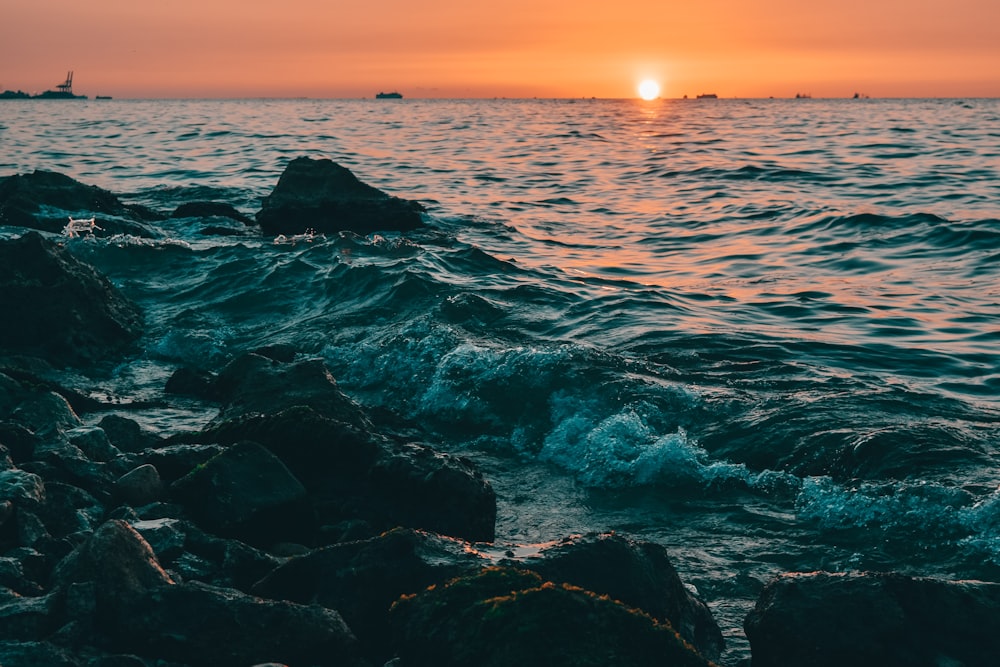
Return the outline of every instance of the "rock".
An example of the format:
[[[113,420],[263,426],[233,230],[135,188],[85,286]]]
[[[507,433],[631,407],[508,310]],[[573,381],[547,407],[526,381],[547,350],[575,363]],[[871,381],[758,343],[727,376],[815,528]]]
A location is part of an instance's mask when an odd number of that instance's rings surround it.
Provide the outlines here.
[[[267,544],[271,542],[296,539],[311,533],[313,522],[306,504],[306,490],[282,462],[258,443],[244,442],[228,448],[171,485],[171,493],[197,523],[208,531],[229,537],[236,537],[251,544]]]
[[[321,360],[308,360],[290,363],[284,363],[258,354],[250,353],[238,357],[220,372],[214,384],[214,394],[224,404],[219,416],[213,423],[248,414],[272,414],[293,406],[307,406],[324,416],[368,431],[372,427],[360,406],[341,391],[332,375]]]
[[[90,624],[112,650],[191,664],[245,665],[273,660],[318,665],[364,665],[357,655],[357,642],[337,612],[325,608],[256,598],[234,590],[197,583],[175,583],[160,566],[151,548],[134,528],[121,521],[108,521],[61,563],[53,576],[53,584],[65,597],[67,621]]]
[[[425,210],[419,203],[392,196],[360,181],[346,168],[328,159],[314,159],[300,157],[292,160],[286,167],[272,193],[263,200],[261,209],[255,216],[265,235],[287,235],[302,234],[310,230],[320,233],[337,233],[343,231],[367,234],[379,231],[409,231],[423,226],[420,213]]]
[[[46,638],[50,633],[56,629],[55,620],[52,613],[53,599],[52,594],[38,597],[17,598],[5,604],[0,604],[0,640],[38,641]]]
[[[123,521],[112,520],[101,525],[86,542],[80,545],[57,566],[53,575],[53,585],[65,589],[74,583],[93,582],[95,587],[97,614],[110,617],[126,614],[130,605],[140,599],[151,589],[174,583],[160,565],[152,549],[136,530]]]
[[[8,450],[12,463],[19,464],[31,460],[34,456],[34,450],[41,440],[38,436],[24,426],[10,421],[0,422],[0,443]]]
[[[58,233],[66,226],[69,216],[77,218],[98,218],[97,224],[103,229],[96,232],[106,234],[122,233],[145,237],[152,237],[157,235],[142,222],[162,220],[163,216],[145,207],[123,204],[116,195],[95,186],[86,185],[60,173],[37,170],[32,173],[0,178],[0,225],[11,225]]]
[[[464,542],[421,531],[395,529],[372,539],[326,547],[289,560],[260,581],[251,591],[258,595],[307,603],[315,603],[338,610],[374,659],[383,661],[389,657],[388,613],[391,604],[402,595],[414,594],[433,584],[439,584],[459,575],[478,571],[489,563]]]
[[[0,471],[0,499],[11,501],[15,507],[25,507],[29,509],[37,509],[45,500],[45,483],[38,475],[18,469],[9,470]]]
[[[216,377],[204,371],[187,368],[178,368],[171,376],[166,383],[164,391],[169,394],[188,396],[212,401],[216,400],[213,385]]]
[[[117,627],[117,647],[122,650],[188,664],[241,666],[267,662],[344,667],[361,667],[369,664],[359,656],[357,641],[336,611],[317,606],[309,606],[252,597],[229,589],[222,589],[195,582],[159,587],[150,591]]]
[[[129,418],[111,414],[102,418],[98,425],[106,434],[113,445],[118,449],[125,452],[139,452],[151,447],[155,447],[161,440],[154,434],[144,431],[137,422]]]
[[[232,219],[247,225],[255,224],[252,219],[236,210],[232,205],[226,203],[201,201],[183,203],[176,208],[170,216],[172,218],[212,218],[219,217]]]
[[[163,485],[156,467],[150,464],[144,464],[132,470],[119,478],[115,483],[115,493],[124,501],[134,506],[144,505],[158,500],[163,490]]]
[[[39,435],[46,436],[79,427],[82,423],[67,400],[59,394],[54,392],[40,392],[30,396],[13,411],[11,417]]]
[[[0,641],[0,664],[4,667],[39,667],[43,665],[47,667],[81,667],[82,663],[65,649],[48,642],[40,642]]]
[[[379,508],[402,525],[420,528],[473,541],[492,541],[495,535],[496,499],[493,489],[469,459],[439,452],[419,443],[396,444],[392,442],[384,451],[369,473],[374,508]]]
[[[618,602],[576,587],[547,582],[535,573],[509,568],[492,568],[398,600],[390,613],[395,648],[402,663],[408,667],[476,665],[487,667],[562,665],[587,666],[654,666],[707,667],[711,664],[691,649],[672,628]]]
[[[720,629],[707,606],[688,591],[671,563],[666,549],[654,543],[630,540],[610,533],[570,537],[543,549],[537,555],[519,561],[516,565],[531,569],[550,582],[571,584],[612,598],[643,611],[659,621],[668,623],[704,656],[716,660],[724,647],[724,640]]]
[[[971,581],[949,581],[904,576],[891,573],[835,573],[815,572],[782,575],[767,584],[744,624],[751,646],[754,667],[783,667],[789,665],[875,667],[939,667],[943,665],[971,667],[995,666],[1000,650],[1000,584]]]
[[[82,426],[71,430],[64,433],[71,443],[77,447],[92,461],[103,462],[111,461],[122,453],[112,445],[106,433],[102,428],[94,426]]]
[[[143,329],[139,309],[92,267],[77,260],[65,250],[46,240],[36,232],[31,232],[18,239],[0,241],[0,310],[7,321],[15,322],[19,325],[0,327],[0,348],[10,352],[40,356],[54,363],[81,365],[105,358],[120,351],[138,337]]]

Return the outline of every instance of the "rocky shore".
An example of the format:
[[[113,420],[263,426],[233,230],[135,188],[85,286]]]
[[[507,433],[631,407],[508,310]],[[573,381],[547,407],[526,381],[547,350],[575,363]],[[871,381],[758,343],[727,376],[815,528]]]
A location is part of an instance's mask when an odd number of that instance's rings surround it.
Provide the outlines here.
[[[158,237],[156,223],[169,215],[120,202],[118,196],[49,171],[0,178],[0,225],[17,227],[20,235],[0,245],[0,417],[0,666],[106,667],[300,665],[709,665],[724,652],[723,635],[704,602],[688,592],[662,547],[611,533],[576,535],[526,551],[494,542],[497,498],[475,462],[422,441],[419,428],[372,413],[343,393],[325,365],[282,345],[238,355],[212,372],[179,367],[162,389],[164,402],[183,396],[219,411],[202,428],[155,436],[113,406],[64,385],[64,369],[85,374],[88,364],[138,355],[144,315],[106,276],[75,258],[59,239],[68,217],[94,219],[93,234]],[[880,574],[791,573],[768,584],[746,624],[755,667],[786,665],[991,665],[1000,650],[1000,585],[980,582],[953,582]],[[423,224],[421,205],[376,191],[330,160],[293,159],[254,221],[222,202],[189,202],[170,215],[201,219],[206,234],[259,233],[267,236],[413,229]]]

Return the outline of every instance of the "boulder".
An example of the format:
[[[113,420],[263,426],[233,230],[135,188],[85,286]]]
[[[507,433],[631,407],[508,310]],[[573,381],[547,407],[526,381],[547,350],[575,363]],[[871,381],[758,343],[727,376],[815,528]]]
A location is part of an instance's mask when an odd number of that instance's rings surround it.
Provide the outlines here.
[[[342,392],[330,372],[321,360],[315,359],[289,363],[275,360],[259,354],[247,353],[228,363],[215,380],[213,394],[224,404],[215,423],[229,418],[250,414],[272,414],[293,406],[306,406],[327,417],[369,431],[371,426],[361,407]]]
[[[490,564],[465,542],[425,532],[399,528],[367,540],[329,546],[288,560],[255,585],[251,592],[264,597],[286,599],[304,604],[313,603],[338,610],[374,659],[384,660],[389,657],[388,611],[392,603],[401,596],[414,594],[429,586],[442,583],[459,575],[473,573]]]
[[[336,233],[344,231],[366,234],[381,231],[408,231],[424,226],[420,214],[425,210],[419,203],[392,196],[360,181],[350,170],[328,159],[314,159],[299,156],[288,163],[272,193],[263,200],[261,209],[255,216],[265,235],[289,235],[302,234],[310,230],[320,233]]]
[[[16,239],[0,241],[0,309],[9,325],[0,327],[0,349],[10,352],[40,356],[53,363],[80,365],[108,357],[134,341],[143,330],[139,309],[92,267],[77,260],[66,250],[45,239],[35,231]]]
[[[477,665],[483,667],[570,665],[576,666],[646,666],[709,667],[710,663],[696,653],[673,629],[630,607],[580,588],[548,582],[535,573],[509,568],[491,568],[400,599],[393,605],[390,616],[396,653],[406,667]]]
[[[191,664],[246,665],[272,661],[321,665],[365,665],[357,653],[357,642],[337,612],[325,608],[257,598],[238,591],[195,582],[175,583],[161,568],[151,548],[133,528],[121,521],[108,521],[61,563],[53,576],[54,587],[65,597],[65,620],[91,627],[114,650]]]
[[[228,537],[235,537],[251,544],[264,545],[277,541],[301,539],[310,535],[314,524],[306,502],[306,490],[282,462],[261,445],[251,442],[242,442],[228,448],[171,485],[171,493],[198,525],[209,531]]]
[[[84,663],[78,660],[72,652],[48,642],[26,641],[0,641],[0,664],[4,667],[38,667],[42,665],[49,667],[81,667]]]
[[[713,660],[718,658],[724,647],[724,640],[720,629],[707,606],[688,591],[672,564],[665,548],[654,543],[630,540],[612,533],[603,533],[570,537],[541,549],[537,554],[512,564],[533,570],[550,582],[571,584],[612,598],[643,611],[659,621],[669,624],[704,656]]]
[[[974,581],[950,581],[905,576],[893,573],[837,573],[813,572],[781,575],[767,584],[744,624],[751,646],[753,667],[783,667],[789,665],[875,667],[937,667],[944,666],[985,667],[996,664],[1000,649],[1000,584]]]
[[[146,463],[131,470],[116,480],[114,487],[116,495],[126,503],[137,506],[152,503],[159,499],[163,486],[159,473],[155,466]]]
[[[92,185],[86,185],[58,172],[37,170],[31,173],[0,178],[0,225],[18,226],[58,233],[66,226],[69,217],[80,218],[95,217],[100,230],[94,230],[98,234],[124,233],[145,237],[157,236],[144,222],[162,220],[163,216],[145,207],[123,203],[112,193]]]

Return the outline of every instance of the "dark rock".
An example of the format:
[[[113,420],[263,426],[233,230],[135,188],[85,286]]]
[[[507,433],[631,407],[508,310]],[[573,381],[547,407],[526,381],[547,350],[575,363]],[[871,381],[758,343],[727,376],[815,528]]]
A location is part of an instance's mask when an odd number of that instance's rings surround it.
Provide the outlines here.
[[[345,667],[368,665],[358,654],[357,640],[337,612],[326,608],[256,598],[228,589],[222,589],[195,582],[158,587],[150,591],[117,628],[119,646],[125,650],[189,664],[241,667],[264,662]]]
[[[92,267],[77,260],[65,250],[46,240],[39,233],[31,232],[16,240],[0,241],[0,309],[7,321],[16,324],[0,328],[0,348],[20,353],[37,355],[55,363],[84,364],[107,357],[133,342],[142,331],[141,316],[137,308]]]
[[[106,234],[123,233],[146,237],[157,235],[141,222],[162,220],[163,216],[145,207],[123,204],[116,195],[95,186],[86,185],[60,173],[36,170],[32,173],[0,178],[0,225],[11,225],[31,228],[49,232],[60,232],[67,224],[69,216],[80,218],[97,217],[99,225]]]
[[[564,665],[603,667],[607,665],[626,666],[663,665],[705,667],[711,665],[688,646],[672,628],[618,602],[576,587],[545,582],[539,575],[519,569],[493,568],[427,590],[417,595],[402,598],[392,607],[391,620],[397,655],[407,667],[475,665],[486,667]]]
[[[358,180],[348,169],[328,159],[313,159],[299,156],[288,164],[271,194],[263,200],[261,209],[255,216],[264,234],[270,235],[306,233],[310,229],[320,233],[334,233],[345,231],[367,234],[379,231],[409,231],[423,226],[420,214],[424,209],[419,203],[391,196]]]
[[[818,572],[782,575],[767,584],[744,625],[751,645],[754,667],[783,667],[789,665],[875,667],[938,667],[942,665],[972,667],[995,665],[1000,651],[1000,584],[971,581],[947,581],[878,573],[839,574]]]
[[[82,423],[67,400],[56,392],[34,392],[11,413],[11,418],[24,425],[32,431],[39,435],[44,436],[79,427]]]
[[[160,442],[160,438],[154,434],[144,431],[137,422],[129,418],[111,414],[102,418],[98,425],[104,431],[113,445],[118,449],[125,452],[139,452],[151,447],[155,447]]]
[[[319,607],[255,598],[231,589],[219,588],[196,582],[176,584],[162,569],[148,543],[133,528],[120,521],[108,521],[61,563],[53,576],[54,586],[65,593],[68,609],[76,609],[76,616],[92,617],[88,620],[113,650],[192,664],[245,665],[274,660],[319,665],[364,665],[357,657],[356,641],[337,612]],[[75,600],[70,604],[70,589],[75,589]]]
[[[80,449],[89,460],[100,462],[110,461],[122,453],[112,445],[106,433],[102,428],[94,426],[88,427],[80,427],[67,431],[65,435],[71,443]]]
[[[291,600],[301,603],[317,603],[339,611],[373,658],[388,659],[388,612],[391,604],[402,595],[414,594],[433,584],[439,584],[459,575],[477,571],[489,563],[464,542],[420,531],[396,529],[375,538],[317,549],[306,555],[290,559],[259,582],[251,592],[266,597]]]
[[[0,423],[0,442],[7,450],[13,463],[18,464],[30,460],[34,457],[34,449],[40,442],[40,438],[22,424],[6,421]]]
[[[186,541],[186,537],[181,520],[169,518],[138,521],[131,524],[133,528],[151,547],[157,559],[161,563],[170,561],[182,554]]]
[[[53,600],[52,595],[37,597],[18,598],[4,604],[0,604],[0,640],[38,641],[46,638],[50,633],[56,629],[54,616],[52,612]]]
[[[225,450],[171,485],[171,492],[195,521],[205,529],[223,536],[236,537],[253,545],[298,538],[310,534],[313,525],[306,502],[306,490],[282,462],[258,443],[243,442]]]
[[[156,467],[150,464],[144,464],[130,471],[118,479],[114,486],[117,496],[131,505],[144,505],[158,500],[163,490],[163,485]]]
[[[373,508],[380,508],[402,525],[421,528],[472,541],[492,541],[495,535],[496,501],[493,489],[469,459],[439,452],[419,443],[393,444],[384,451],[369,473],[369,479],[372,486]]]
[[[165,386],[165,392],[171,394],[195,397],[204,400],[215,400],[214,387],[215,376],[206,372],[188,368],[180,368],[175,371],[168,380]]]
[[[556,544],[541,550],[538,555],[527,558],[517,564],[535,571],[545,579],[557,583],[568,583],[612,598],[632,607],[640,609],[659,621],[668,623],[706,658],[717,659],[724,647],[724,640],[720,629],[707,606],[688,591],[671,563],[666,549],[657,544],[630,540],[611,533],[603,533],[567,538]]]
[[[364,429],[371,427],[360,406],[341,391],[332,375],[321,360],[308,360],[292,363],[285,363],[257,354],[250,353],[238,357],[220,372],[215,383],[215,394],[224,404],[216,423],[231,417],[260,413],[275,413],[292,406],[306,406],[329,418]]]
[[[83,663],[65,649],[48,642],[40,642],[0,641],[0,664],[4,667],[62,667],[81,667]]]
[[[168,484],[186,475],[196,468],[224,451],[224,447],[217,445],[179,444],[173,444],[147,450],[142,453],[141,460],[156,467],[163,482]]]
[[[228,218],[249,225],[255,224],[252,219],[236,210],[232,205],[226,203],[202,201],[188,202],[179,205],[171,214],[170,218],[208,218],[219,217]]]
[[[36,509],[45,501],[45,484],[42,478],[35,474],[18,469],[0,471],[0,499],[11,501],[15,507],[24,507],[30,509]]]
[[[172,580],[159,564],[152,549],[136,530],[124,522],[115,520],[102,524],[85,543],[80,545],[56,567],[53,577],[54,586],[65,588],[75,583],[94,582],[97,614],[111,618],[126,613],[128,608],[151,589],[172,584]]]

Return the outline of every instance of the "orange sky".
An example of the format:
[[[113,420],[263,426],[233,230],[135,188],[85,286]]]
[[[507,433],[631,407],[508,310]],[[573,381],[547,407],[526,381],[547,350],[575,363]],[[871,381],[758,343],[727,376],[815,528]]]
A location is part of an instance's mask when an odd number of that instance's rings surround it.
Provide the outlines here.
[[[847,97],[857,91],[876,97],[1000,97],[1000,0],[565,0],[494,0],[488,3],[455,0],[3,0],[0,9],[0,88],[38,92],[61,82],[69,68],[75,71],[75,92],[120,97],[234,97],[257,96],[369,97],[379,90],[398,89],[409,97],[635,97],[637,81],[646,76],[660,81],[664,98],[713,92],[723,97],[785,97],[800,92],[819,97]]]

